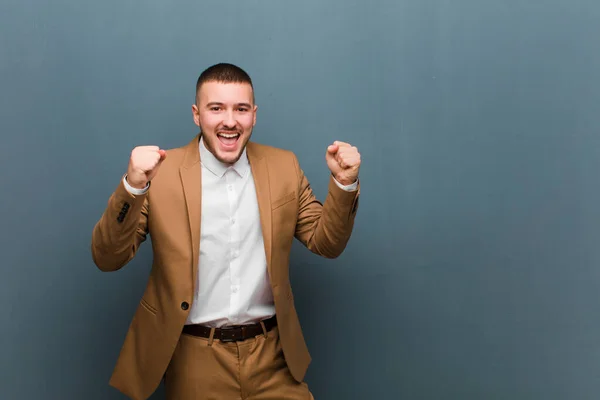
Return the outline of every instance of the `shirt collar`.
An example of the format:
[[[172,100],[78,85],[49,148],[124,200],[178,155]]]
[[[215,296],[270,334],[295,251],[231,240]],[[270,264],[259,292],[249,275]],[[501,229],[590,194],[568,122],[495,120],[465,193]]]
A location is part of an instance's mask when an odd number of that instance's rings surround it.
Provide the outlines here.
[[[202,165],[215,175],[220,178],[223,176],[228,169],[234,170],[240,177],[244,177],[249,168],[249,162],[247,157],[246,148],[244,148],[240,157],[233,165],[229,165],[222,162],[217,159],[206,147],[201,136],[200,138],[199,145],[200,158]]]

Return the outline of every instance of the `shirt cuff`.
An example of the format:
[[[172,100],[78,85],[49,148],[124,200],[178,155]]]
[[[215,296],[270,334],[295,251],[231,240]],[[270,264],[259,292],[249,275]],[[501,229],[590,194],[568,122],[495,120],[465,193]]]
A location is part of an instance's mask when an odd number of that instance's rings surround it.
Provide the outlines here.
[[[334,176],[333,179],[337,186],[343,190],[350,192],[356,190],[358,185],[358,180],[353,183],[349,185],[343,185],[336,180]]]
[[[147,183],[146,187],[142,189],[135,188],[130,185],[127,181],[126,177],[128,176],[126,174],[123,178],[123,183],[126,189],[130,194],[135,195],[141,195],[145,194],[148,190],[149,186],[149,183]]]

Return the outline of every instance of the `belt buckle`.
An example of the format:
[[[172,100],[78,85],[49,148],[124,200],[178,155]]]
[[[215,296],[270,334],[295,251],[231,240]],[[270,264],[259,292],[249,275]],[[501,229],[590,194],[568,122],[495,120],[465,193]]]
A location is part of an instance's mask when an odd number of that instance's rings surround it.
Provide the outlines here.
[[[220,340],[222,342],[234,342],[238,341],[242,339],[242,331],[239,327],[231,326],[227,326],[225,327],[221,327],[220,330],[221,335]]]

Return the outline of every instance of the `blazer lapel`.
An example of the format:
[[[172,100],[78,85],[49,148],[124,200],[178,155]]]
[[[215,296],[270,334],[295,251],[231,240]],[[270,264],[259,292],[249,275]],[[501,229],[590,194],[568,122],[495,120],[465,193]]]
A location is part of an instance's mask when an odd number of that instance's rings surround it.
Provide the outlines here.
[[[200,135],[197,135],[186,147],[183,161],[180,167],[180,176],[187,208],[187,212],[189,220],[193,261],[192,276],[192,280],[194,287],[194,291],[196,288],[199,255],[200,239],[201,215],[201,171],[199,149],[199,141]]]
[[[270,277],[271,275],[271,260],[272,238],[271,205],[269,177],[267,163],[265,158],[257,149],[252,142],[248,142],[247,147],[247,153],[255,185],[264,244],[268,271]]]

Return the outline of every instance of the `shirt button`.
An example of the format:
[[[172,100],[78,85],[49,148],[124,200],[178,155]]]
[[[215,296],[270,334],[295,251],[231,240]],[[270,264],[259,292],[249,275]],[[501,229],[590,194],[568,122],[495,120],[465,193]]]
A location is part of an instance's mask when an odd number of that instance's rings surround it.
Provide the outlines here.
[[[188,310],[189,306],[190,305],[186,302],[182,302],[181,305],[181,309],[185,311],[186,310]]]
[[[237,293],[238,291],[238,287],[236,286],[235,285],[232,289],[233,293]]]

